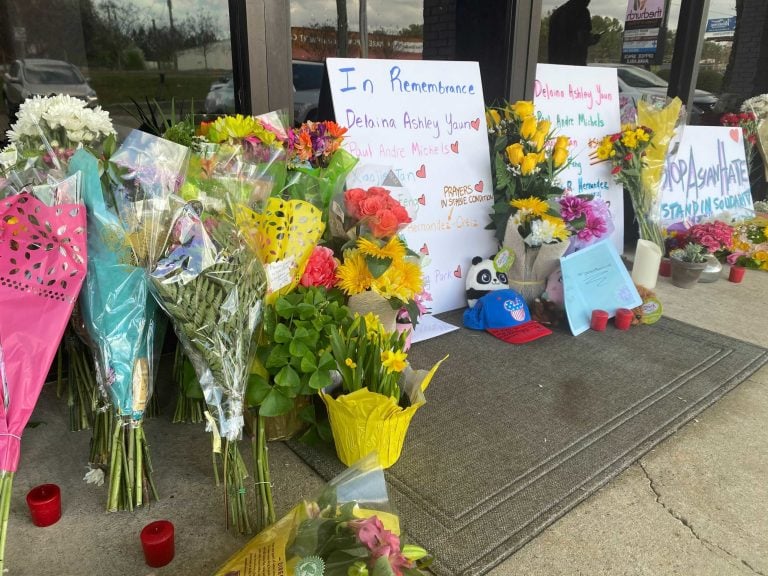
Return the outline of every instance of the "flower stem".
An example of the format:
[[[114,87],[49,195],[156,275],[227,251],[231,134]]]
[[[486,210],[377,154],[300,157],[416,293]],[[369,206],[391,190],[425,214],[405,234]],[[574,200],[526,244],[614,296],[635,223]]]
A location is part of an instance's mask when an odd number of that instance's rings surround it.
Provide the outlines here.
[[[2,471],[0,474],[0,574],[4,573],[5,550],[7,534],[14,472]]]

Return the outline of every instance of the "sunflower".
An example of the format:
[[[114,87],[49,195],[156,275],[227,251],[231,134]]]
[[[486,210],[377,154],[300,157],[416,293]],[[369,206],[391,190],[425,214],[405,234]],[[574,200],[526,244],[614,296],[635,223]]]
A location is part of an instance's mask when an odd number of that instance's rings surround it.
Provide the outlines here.
[[[387,243],[382,246],[377,242],[361,236],[357,241],[357,247],[362,255],[382,259],[401,260],[405,258],[406,254],[406,248],[404,243],[395,235]]]
[[[524,212],[525,214],[529,214],[535,217],[541,217],[549,211],[549,206],[547,202],[535,197],[528,197],[530,198],[512,200],[510,203],[512,207]]]
[[[344,254],[344,262],[337,268],[336,275],[338,282],[338,286],[345,294],[350,295],[359,294],[371,288],[372,276],[369,270],[364,256],[358,250],[347,250]]]

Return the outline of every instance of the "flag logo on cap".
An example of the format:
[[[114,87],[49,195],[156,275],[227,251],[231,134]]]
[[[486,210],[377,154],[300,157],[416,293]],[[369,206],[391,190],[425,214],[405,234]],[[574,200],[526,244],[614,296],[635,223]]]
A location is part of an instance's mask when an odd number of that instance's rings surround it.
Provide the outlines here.
[[[524,321],[526,317],[526,313],[523,302],[518,298],[506,300],[503,305],[505,310],[509,312],[512,318],[520,322]]]

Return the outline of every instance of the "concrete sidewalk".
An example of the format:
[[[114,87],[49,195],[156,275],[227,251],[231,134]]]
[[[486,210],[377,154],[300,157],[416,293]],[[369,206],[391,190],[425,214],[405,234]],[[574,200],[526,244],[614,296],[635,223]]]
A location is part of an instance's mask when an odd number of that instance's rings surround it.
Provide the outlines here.
[[[678,432],[495,569],[493,576],[576,575],[768,575],[768,519],[764,512],[768,503],[768,460],[765,456],[768,443],[768,368],[762,369]],[[221,491],[212,483],[209,437],[200,425],[173,425],[168,422],[172,399],[167,399],[162,417],[146,422],[161,501],[131,513],[105,514],[106,490],[83,483],[90,432],[68,433],[65,405],[47,385],[32,419],[45,424],[25,431],[20,468],[15,481],[6,554],[8,574],[30,576],[89,574],[142,575],[209,575],[248,539],[224,532]],[[742,285],[728,283],[726,268],[720,281],[686,290],[675,288],[663,277],[656,290],[668,316],[768,347],[768,274],[749,270]],[[300,498],[315,493],[323,482],[281,443],[270,444],[270,461],[278,516],[284,513]],[[176,559],[167,567],[153,570],[144,565],[138,534],[144,524],[164,517],[176,524]],[[44,530],[32,526],[23,497],[31,487],[52,481],[62,486],[64,514],[60,522]]]

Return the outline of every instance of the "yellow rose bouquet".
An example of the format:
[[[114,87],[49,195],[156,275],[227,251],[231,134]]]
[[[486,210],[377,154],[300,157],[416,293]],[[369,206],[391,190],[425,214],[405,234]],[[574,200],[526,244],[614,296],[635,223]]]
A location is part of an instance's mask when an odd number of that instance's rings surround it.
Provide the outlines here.
[[[496,230],[498,239],[503,240],[512,209],[511,202],[516,199],[533,197],[546,201],[552,197],[562,195],[564,189],[557,183],[557,177],[569,163],[569,137],[561,135],[556,137],[549,120],[537,118],[533,103],[529,101],[519,101],[512,104],[487,109],[486,114],[490,143],[495,203],[489,228]]]

